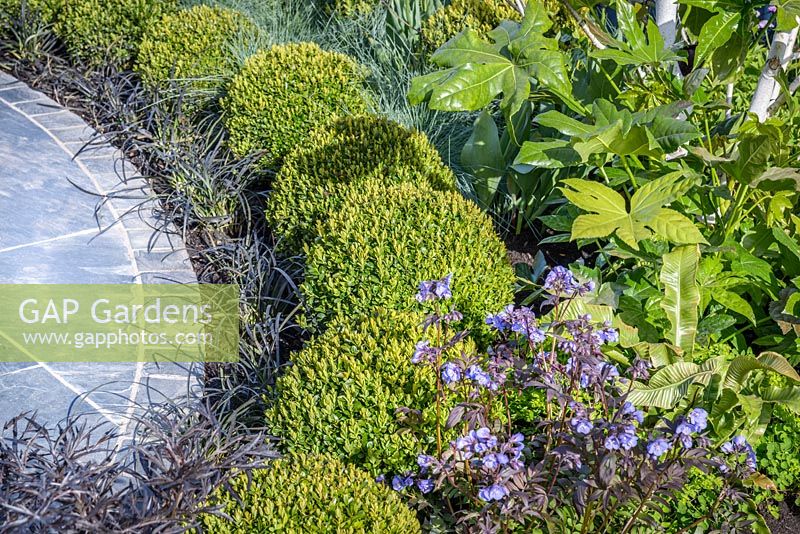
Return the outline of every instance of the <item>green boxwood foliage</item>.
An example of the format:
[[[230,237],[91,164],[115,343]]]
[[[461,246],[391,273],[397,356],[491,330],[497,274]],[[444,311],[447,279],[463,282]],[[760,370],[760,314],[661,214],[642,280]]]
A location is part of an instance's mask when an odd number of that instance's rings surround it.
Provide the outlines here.
[[[491,31],[503,20],[519,20],[521,15],[504,0],[454,0],[449,4],[439,9],[423,23],[420,33],[420,42],[427,53],[433,52],[451,38],[465,29],[471,29],[484,33]]]
[[[190,9],[166,15],[146,32],[140,47],[136,69],[148,85],[156,86],[171,79],[193,79],[189,85],[196,90],[216,90],[223,79],[232,75],[236,69],[236,47],[255,40],[258,33],[256,25],[242,13],[228,8],[199,5]]]
[[[348,113],[364,113],[368,106],[362,83],[366,76],[366,71],[347,55],[324,50],[314,43],[295,43],[275,46],[249,57],[243,68],[231,81],[227,96],[222,100],[231,148],[236,155],[241,156],[257,151],[265,151],[264,164],[269,165],[277,163],[293,148],[306,142],[309,133],[316,127]]]
[[[54,25],[54,31],[66,45],[67,50],[74,60],[90,67],[96,67],[110,63],[127,67],[136,56],[144,31],[157,24],[163,15],[177,10],[178,0],[63,0],[63,6]]]
[[[214,500],[233,521],[208,513],[202,520],[205,531],[217,534],[249,533],[275,534],[292,533],[386,533],[409,534],[422,532],[415,515],[388,486],[376,483],[372,476],[354,466],[346,464],[334,457],[319,455],[298,455],[272,462],[268,468],[256,470],[250,473],[250,478],[243,474],[232,481],[231,487],[238,499],[225,490],[219,490]]]
[[[419,282],[453,273],[452,304],[465,316],[461,325],[476,332],[486,332],[484,321],[487,313],[497,311],[513,301],[514,275],[507,258],[504,245],[494,232],[491,221],[478,207],[455,192],[441,192],[407,183],[388,185],[382,181],[371,180],[348,187],[340,208],[317,226],[318,239],[306,247],[307,257],[304,282],[301,286],[309,311],[305,318],[306,326],[313,328],[337,316],[358,317],[377,307],[401,310],[417,309],[418,304],[414,298]]]
[[[326,0],[325,3],[328,11],[338,13],[339,15],[350,16],[355,16],[372,12],[375,7],[380,4],[380,0]]]
[[[275,402],[266,415],[266,421],[273,434],[283,439],[282,446],[286,452],[329,453],[364,468],[374,475],[403,472],[414,467],[417,453],[430,448],[430,443],[421,443],[412,432],[402,432],[395,411],[401,406],[422,410],[421,436],[429,440],[435,433],[435,410],[433,406],[435,391],[435,378],[429,369],[410,362],[415,343],[422,339],[421,315],[383,311],[362,319],[353,324],[346,320],[337,321],[321,335],[311,340],[304,349],[292,356],[293,365],[277,380]]]
[[[288,154],[275,181],[267,212],[271,224],[288,248],[298,250],[314,237],[313,228],[316,220],[326,218],[325,214],[337,208],[341,202],[342,186],[347,183],[354,183],[373,178],[382,180],[387,183],[398,182],[424,183],[436,190],[454,190],[455,178],[451,170],[443,164],[440,156],[423,133],[410,130],[389,120],[373,116],[344,117],[315,130],[305,143]]]
[[[31,21],[31,17],[44,24],[52,24],[54,21],[63,0],[0,0],[0,36],[8,34],[13,21],[17,20],[22,15],[24,6],[26,12],[26,20]]]

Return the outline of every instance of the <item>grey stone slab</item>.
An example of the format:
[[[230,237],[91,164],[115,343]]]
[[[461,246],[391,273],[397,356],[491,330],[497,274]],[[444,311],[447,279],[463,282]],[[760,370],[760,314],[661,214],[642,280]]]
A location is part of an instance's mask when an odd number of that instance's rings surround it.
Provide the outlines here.
[[[152,205],[126,213],[135,201],[119,198],[103,204],[101,193],[131,187],[143,199],[149,195],[141,178],[121,186],[117,171],[132,177],[139,175],[130,163],[117,159],[120,153],[110,146],[101,146],[84,157],[72,158],[96,132],[68,111],[51,112],[49,99],[4,75],[0,75],[0,283],[182,283],[197,282],[178,236],[158,236],[153,242],[164,250],[146,252],[153,226],[160,226],[153,213]],[[148,408],[143,404],[184,401],[201,387],[202,365],[187,368],[184,364],[96,363],[64,362],[54,363],[0,363],[0,424],[24,411],[38,411],[39,420],[53,425],[69,415],[83,415],[88,422],[110,422],[129,433],[128,415]],[[166,251],[180,250],[162,261]],[[24,102],[12,107],[7,102]]]
[[[192,272],[180,271],[166,273],[162,272],[141,272],[140,279],[143,284],[177,283],[188,284],[197,283],[196,275]]]
[[[54,101],[48,98],[43,98],[35,101],[19,103],[15,104],[15,108],[19,111],[29,116],[35,117],[40,115],[56,113],[60,113],[64,111],[63,108]]]
[[[185,270],[191,267],[187,256],[178,252],[154,252],[139,251],[134,254],[140,272],[150,272],[163,271],[168,272]]]
[[[138,170],[133,165],[126,161],[118,158],[108,157],[110,158],[86,158],[78,156],[77,160],[83,164],[89,172],[96,175],[109,174],[118,176],[119,180],[127,180],[139,176]]]
[[[70,406],[76,397],[75,392],[70,389],[58,380],[43,367],[38,366],[16,374],[8,374],[0,376],[0,424],[24,412],[34,412],[38,415],[39,419],[53,423],[62,421],[67,415]]]
[[[97,199],[80,191],[76,185],[93,191],[94,184],[68,156],[60,146],[48,141],[41,129],[16,111],[3,106],[0,111],[0,196],[0,250],[20,245],[39,241],[98,227],[92,216]]]
[[[10,85],[6,87],[0,87],[0,99],[10,104],[14,104],[19,102],[30,101],[39,99],[42,95],[23,84],[17,85]]]
[[[85,124],[80,124],[80,125],[64,128],[49,131],[53,135],[63,143],[80,143],[81,145],[91,141],[98,135],[94,129]]]
[[[85,126],[85,122],[78,116],[68,111],[65,110],[59,113],[52,113],[35,117],[36,122],[45,128],[49,130],[72,128]]]
[[[132,283],[135,278],[135,271],[126,242],[126,237],[121,228],[113,229],[99,236],[85,235],[50,241],[0,252],[0,283],[8,284],[37,283],[82,284],[117,283]]]
[[[0,71],[0,90],[4,85],[20,83],[12,76],[2,71]]]
[[[183,247],[181,239],[176,235],[163,232],[158,232],[154,230],[137,229],[128,231],[128,235],[132,248],[136,251],[155,251],[159,252],[170,251]]]

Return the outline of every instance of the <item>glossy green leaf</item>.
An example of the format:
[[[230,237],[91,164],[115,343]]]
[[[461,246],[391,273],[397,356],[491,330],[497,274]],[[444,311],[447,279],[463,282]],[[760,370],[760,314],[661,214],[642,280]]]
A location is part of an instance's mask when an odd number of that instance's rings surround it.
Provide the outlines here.
[[[472,183],[476,195],[483,206],[488,206],[494,198],[505,171],[505,162],[502,152],[498,130],[493,118],[488,112],[484,111],[479,116],[474,125],[473,132],[461,152],[461,165],[475,177]]]
[[[696,280],[700,253],[697,245],[688,245],[678,247],[671,252],[663,256],[663,264],[660,277],[665,292],[660,306],[666,313],[671,325],[670,334],[670,341],[675,345],[683,349],[688,358],[693,352],[698,320],[698,308],[700,300],[700,291]]]
[[[800,170],[793,168],[772,167],[766,170],[748,184],[751,186],[760,190],[773,192],[776,191],[800,191]]]
[[[754,326],[756,323],[756,318],[752,306],[743,298],[739,295],[731,291],[718,289],[711,290],[711,295],[714,300],[728,309],[746,317]]]
[[[682,145],[700,137],[701,135],[698,129],[690,122],[660,115],[655,117],[650,126],[648,127],[655,140],[665,152],[672,152]]]
[[[736,390],[742,387],[750,373],[757,370],[767,370],[772,371],[797,382],[800,382],[800,376],[790,363],[782,355],[772,352],[766,352],[759,355],[758,358],[748,355],[741,355],[732,360],[728,368],[725,378],[724,386]]]
[[[735,29],[741,17],[740,13],[723,11],[716,14],[707,21],[701,29],[695,54],[697,65],[706,59],[710,53],[722,46],[729,40]]]
[[[686,361],[673,363],[662,368],[652,375],[647,384],[635,382],[628,396],[627,400],[638,406],[646,406],[667,409],[673,408],[686,394],[692,384],[708,384],[712,376],[721,370],[722,362],[718,359],[710,359],[700,365]]]
[[[684,215],[676,211],[666,208],[660,208],[656,216],[651,220],[647,224],[656,234],[675,244],[708,244],[706,240],[692,221]]]
[[[562,140],[550,140],[548,141],[525,142],[521,148],[514,162],[514,167],[521,172],[528,172],[535,168],[549,168],[554,169],[568,167],[580,163],[581,159],[580,155],[571,147],[568,141]]]
[[[458,68],[455,72],[444,81],[432,89],[430,96],[429,105],[432,109],[447,111],[473,111],[482,109],[489,105],[497,95],[502,93],[507,84],[508,76],[513,76],[514,64],[509,63],[477,64],[468,64]]]
[[[440,66],[455,67],[465,64],[485,64],[496,63],[503,64],[510,63],[508,59],[500,53],[497,47],[485,41],[479,32],[471,29],[467,29],[452,38],[436,51],[430,58],[432,62]]]
[[[551,110],[536,116],[535,121],[542,126],[555,129],[563,134],[567,136],[585,136],[590,135],[596,130],[595,126],[581,122],[555,110]]]

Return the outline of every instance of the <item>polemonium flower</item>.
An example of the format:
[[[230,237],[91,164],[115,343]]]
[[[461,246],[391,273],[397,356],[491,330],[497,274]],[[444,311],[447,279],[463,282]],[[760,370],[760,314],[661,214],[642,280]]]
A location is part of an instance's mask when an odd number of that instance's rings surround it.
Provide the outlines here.
[[[555,266],[550,272],[546,278],[544,284],[544,288],[549,291],[559,294],[569,294],[575,291],[578,285],[571,271],[562,266]]]
[[[629,375],[630,373],[631,378],[639,380],[645,380],[649,379],[650,375],[649,371],[648,371],[651,366],[649,362],[645,360],[637,358],[634,361],[632,366],[628,370]]]
[[[435,461],[435,457],[425,454],[419,454],[417,458],[417,463],[420,468],[426,469],[433,465]]]
[[[492,470],[496,469],[499,465],[498,461],[495,454],[487,454],[482,460],[482,466],[487,469]]]
[[[469,379],[481,386],[491,389],[496,389],[496,386],[492,380],[491,376],[477,365],[471,365],[466,371],[465,376]]]
[[[601,341],[605,343],[616,343],[619,339],[619,334],[617,330],[611,327],[610,322],[605,322],[603,328],[598,330],[597,333]]]
[[[708,415],[707,411],[701,408],[693,408],[687,416],[687,420],[692,426],[695,432],[701,432],[707,428],[707,423]]]
[[[437,354],[437,349],[430,346],[430,341],[424,340],[416,343],[414,352],[411,359],[411,363],[418,364],[424,361],[429,362],[434,361]]]
[[[623,405],[621,409],[621,414],[625,417],[635,420],[638,424],[642,424],[644,420],[644,415],[642,411],[635,408],[635,406],[631,402],[627,401]]]
[[[722,445],[721,451],[727,454],[746,454],[746,466],[751,470],[755,471],[757,467],[757,458],[754,449],[747,441],[744,436],[737,435],[730,441]]]
[[[604,447],[609,450],[616,450],[620,449],[620,442],[617,436],[612,434],[612,435],[607,436],[604,442]]]
[[[401,491],[408,487],[413,486],[413,477],[409,476],[395,475],[392,480],[392,486],[395,491]]]
[[[421,303],[439,299],[444,300],[452,298],[452,294],[450,286],[453,275],[449,274],[441,280],[434,280],[424,281],[419,284],[418,292],[416,296],[416,300]]]
[[[430,479],[419,479],[416,483],[417,487],[421,493],[426,494],[434,489],[434,482]]]
[[[647,446],[647,452],[649,456],[653,459],[657,459],[671,449],[671,445],[669,441],[663,438],[657,438],[657,439],[650,441]]]
[[[630,450],[635,447],[638,443],[638,438],[636,435],[634,427],[629,425],[624,428],[622,432],[618,434],[618,438],[621,448],[625,450]]]
[[[442,379],[445,384],[451,384],[460,381],[462,377],[462,370],[460,366],[452,362],[448,362],[443,365],[441,371],[441,375]]]
[[[513,312],[514,306],[510,305],[500,312],[493,315],[491,314],[487,315],[485,323],[497,331],[503,332],[511,328],[510,314]]]
[[[593,428],[592,422],[584,418],[578,417],[571,419],[570,423],[573,429],[577,434],[586,435],[590,433]]]
[[[479,498],[485,502],[489,502],[501,500],[508,495],[508,490],[503,486],[499,484],[493,484],[493,485],[486,487],[480,489],[478,494]]]

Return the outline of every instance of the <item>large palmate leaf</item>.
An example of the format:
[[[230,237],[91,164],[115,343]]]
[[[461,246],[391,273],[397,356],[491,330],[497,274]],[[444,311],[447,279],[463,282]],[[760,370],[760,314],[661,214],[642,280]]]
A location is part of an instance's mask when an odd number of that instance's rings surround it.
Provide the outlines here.
[[[686,394],[692,384],[698,384],[707,385],[714,374],[718,373],[724,368],[724,362],[722,358],[713,358],[699,365],[695,363],[686,361],[677,362],[666,366],[660,369],[652,376],[647,384],[635,382],[627,398],[631,402],[638,406],[648,406],[666,409],[673,408]]]
[[[448,111],[471,111],[483,109],[502,95],[501,107],[507,119],[515,114],[529,97],[532,79],[536,81],[539,88],[554,94],[575,111],[582,112],[584,107],[572,96],[572,86],[567,69],[565,55],[559,51],[557,41],[543,36],[550,23],[546,11],[540,2],[530,2],[521,23],[505,21],[488,35],[488,40],[474,30],[468,29],[453,37],[431,56],[432,62],[447,69],[415,78],[412,82],[408,96],[411,103],[416,104],[427,101],[432,109]]]
[[[673,173],[645,184],[634,193],[628,210],[625,200],[620,194],[605,185],[587,180],[569,179],[563,181],[565,186],[562,190],[566,198],[576,206],[590,214],[578,216],[573,222],[572,231],[572,239],[606,237],[614,233],[631,248],[639,250],[639,241],[650,238],[654,233],[676,244],[688,244],[705,243],[704,239],[691,221],[680,213],[660,207],[671,202],[687,188],[687,182],[680,179],[680,175]]]
[[[664,296],[660,305],[667,315],[671,325],[670,334],[670,341],[675,345],[681,348],[689,358],[693,353],[695,337],[697,333],[698,311],[700,300],[700,290],[697,281],[697,274],[700,255],[699,246],[682,246],[663,256],[663,264],[659,279],[664,287]]]

